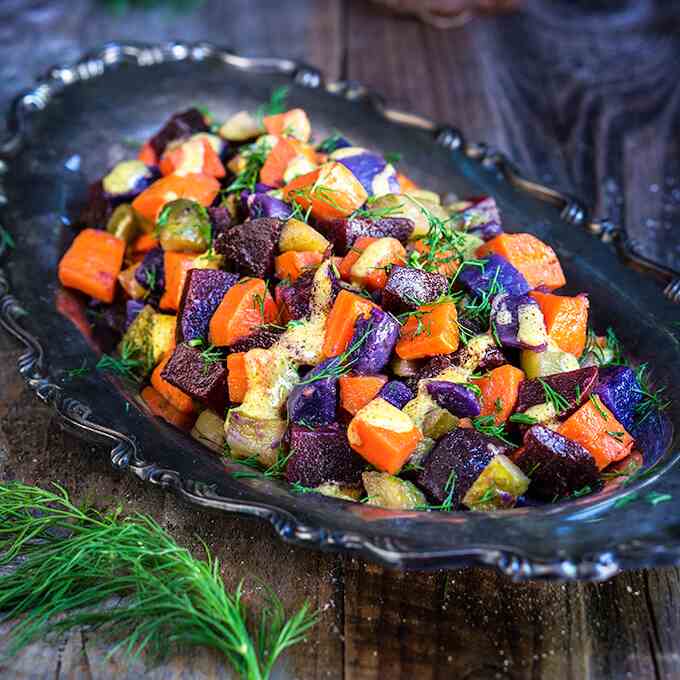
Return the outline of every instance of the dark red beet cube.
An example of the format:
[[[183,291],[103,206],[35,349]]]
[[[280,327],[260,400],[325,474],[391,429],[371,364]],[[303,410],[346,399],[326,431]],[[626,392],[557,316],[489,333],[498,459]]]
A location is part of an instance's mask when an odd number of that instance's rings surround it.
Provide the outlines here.
[[[226,369],[223,361],[210,361],[203,356],[201,349],[192,347],[185,343],[177,345],[164,369],[161,374],[162,378],[188,395],[219,413],[223,413],[226,405],[227,390],[226,383]]]

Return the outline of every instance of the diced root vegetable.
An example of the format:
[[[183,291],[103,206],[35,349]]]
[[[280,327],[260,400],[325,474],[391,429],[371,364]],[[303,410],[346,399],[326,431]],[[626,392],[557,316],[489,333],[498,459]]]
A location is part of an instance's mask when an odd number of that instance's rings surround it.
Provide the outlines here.
[[[342,289],[336,298],[327,320],[325,330],[325,336],[322,350],[324,357],[328,358],[340,355],[347,349],[353,336],[355,323],[360,316],[367,318],[377,306],[368,299]]]
[[[318,252],[310,252],[289,251],[276,257],[275,262],[275,272],[278,279],[294,282],[303,274],[316,268],[323,260],[323,255]]]
[[[500,424],[506,421],[513,412],[518,399],[519,387],[525,377],[523,371],[510,364],[506,364],[492,370],[486,375],[472,381],[481,390],[481,416],[494,416],[496,424]]]
[[[560,434],[578,443],[591,454],[600,470],[630,454],[634,441],[630,435],[596,395],[591,395],[590,399],[585,403],[563,423],[558,430]]]
[[[273,465],[277,460],[282,446],[288,425],[286,421],[278,419],[256,419],[240,413],[238,409],[232,409],[229,413],[225,425],[225,442],[230,455],[235,458],[248,458],[256,456],[260,464],[266,467]]]
[[[229,400],[234,403],[241,403],[247,391],[247,379],[245,363],[245,353],[243,352],[229,354],[227,358],[227,368],[228,372],[227,379]]]
[[[563,372],[577,370],[579,367],[579,363],[575,356],[560,349],[549,340],[547,349],[541,352],[529,350],[522,350],[520,357],[520,365],[526,374],[527,378],[536,378]]]
[[[462,500],[463,505],[473,510],[488,510],[508,508],[514,505],[518,497],[524,494],[528,489],[530,480],[517,465],[504,455],[500,454],[495,456],[483,470],[466,493]]]
[[[348,426],[348,439],[353,449],[379,470],[396,474],[413,452],[422,435],[407,415],[384,400],[377,398],[358,412]]]
[[[414,510],[427,504],[424,495],[413,483],[395,476],[385,473],[371,471],[362,473],[362,480],[365,487],[369,505],[396,510]]]
[[[154,370],[151,377],[151,384],[174,408],[183,413],[195,413],[195,408],[192,398],[179,389],[175,387],[161,377],[161,375],[170,359],[171,353],[165,354],[165,356]]]
[[[213,411],[206,409],[200,413],[191,432],[193,437],[218,453],[222,453],[224,441],[224,419]]]
[[[60,261],[58,269],[59,281],[66,287],[73,288],[106,303],[113,303],[117,280],[122,264],[126,245],[124,241],[104,231],[92,229],[84,229],[77,236]]]
[[[459,334],[456,305],[452,302],[443,302],[438,304],[419,307],[408,319],[402,328],[400,339],[396,346],[396,353],[402,359],[418,359],[451,353],[457,350],[459,345]]]
[[[354,415],[376,397],[387,381],[387,377],[382,375],[355,375],[350,374],[339,377],[340,397],[340,402],[342,407],[349,413]]]
[[[297,219],[289,219],[284,226],[279,239],[279,248],[281,252],[292,251],[296,251],[300,252],[311,251],[324,254],[328,249],[331,244],[324,236],[311,226]]]
[[[587,336],[589,301],[585,295],[580,295],[573,297],[562,296],[534,291],[529,294],[538,302],[542,310],[549,336],[560,349],[577,357],[581,356],[584,350]]]
[[[504,233],[488,241],[477,249],[477,257],[484,257],[494,253],[503,257],[519,271],[523,274],[532,289],[542,287],[552,291],[565,285],[566,281],[558,259],[553,249],[531,234],[524,233],[510,234]]]

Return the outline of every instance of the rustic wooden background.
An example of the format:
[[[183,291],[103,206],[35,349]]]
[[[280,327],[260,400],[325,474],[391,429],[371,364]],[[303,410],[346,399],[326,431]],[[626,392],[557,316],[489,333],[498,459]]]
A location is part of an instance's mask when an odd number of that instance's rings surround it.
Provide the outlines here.
[[[680,237],[674,228],[680,216],[680,6],[668,0],[528,2],[522,15],[475,20],[462,30],[439,32],[409,19],[397,18],[360,0],[208,0],[188,16],[157,9],[114,17],[95,0],[3,0],[0,7],[0,109],[37,74],[107,40],[212,40],[250,54],[274,54],[303,59],[322,68],[329,78],[354,78],[382,92],[393,104],[460,126],[471,140],[484,140],[507,152],[529,175],[581,196],[596,206],[599,215],[623,222],[645,253],[668,265],[680,266]],[[47,411],[28,393],[15,371],[16,347],[0,335],[0,478],[43,484],[58,480],[78,499],[94,499],[153,515],[182,543],[197,548],[197,534],[220,556],[228,586],[247,576],[273,583],[291,607],[308,598],[323,614],[308,643],[292,651],[281,664],[276,677],[308,679],[537,679],[680,678],[680,569],[625,573],[604,584],[514,583],[488,570],[468,569],[425,575],[390,571],[356,560],[284,546],[266,525],[254,520],[217,516],[182,505],[170,495],[112,472],[104,454],[62,433]],[[156,670],[106,657],[107,644],[95,635],[80,633],[36,644],[0,669],[2,679],[231,678],[218,657],[204,650],[176,656]],[[5,630],[0,624],[0,651]]]

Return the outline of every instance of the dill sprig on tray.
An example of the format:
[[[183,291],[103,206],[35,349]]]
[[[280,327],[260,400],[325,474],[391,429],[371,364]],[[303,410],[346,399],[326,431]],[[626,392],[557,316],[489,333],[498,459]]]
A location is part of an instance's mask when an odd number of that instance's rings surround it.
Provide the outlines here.
[[[472,420],[473,427],[479,432],[487,436],[496,438],[512,447],[516,448],[517,444],[508,439],[507,436],[504,423],[496,424],[495,416],[491,415],[484,416],[478,416]]]
[[[226,195],[244,190],[254,191],[258,179],[260,171],[265,162],[270,150],[267,144],[255,142],[241,149],[240,154],[245,160],[245,166],[243,170],[237,174],[232,182],[221,192]]]
[[[559,414],[569,409],[570,403],[568,399],[549,385],[546,381],[541,378],[537,378],[542,387],[544,392],[545,402],[551,405],[554,409],[556,414]]]
[[[649,385],[648,364],[644,363],[638,366],[635,370],[638,387],[635,391],[642,395],[642,400],[635,406],[635,413],[636,421],[638,425],[645,421],[652,413],[666,410],[671,404],[671,400],[665,400],[663,396],[666,386],[655,390]]]
[[[120,348],[120,353],[118,357],[105,354],[100,358],[95,367],[95,369],[99,371],[112,373],[136,381],[141,380],[137,370],[142,367],[143,361],[135,356],[140,353],[126,341],[123,341]]]
[[[119,510],[106,513],[73,505],[64,489],[56,485],[54,492],[10,481],[0,486],[0,566],[12,565],[16,568],[0,578],[0,608],[9,620],[16,620],[10,632],[9,654],[15,654],[36,639],[85,625],[99,627],[118,640],[110,653],[120,650],[134,658],[142,653],[161,659],[175,646],[206,646],[221,652],[237,673],[246,680],[268,679],[277,660],[285,649],[302,641],[317,619],[306,603],[288,618],[280,601],[270,589],[266,589],[263,609],[257,622],[244,604],[242,582],[233,593],[226,592],[220,573],[220,563],[209,554],[202,561],[180,546],[151,518],[141,515],[122,517]],[[97,607],[119,597],[111,607]]]
[[[287,100],[290,89],[288,86],[283,85],[272,90],[269,101],[266,103],[259,106],[256,111],[255,116],[261,122],[264,117],[284,113],[287,107]]]

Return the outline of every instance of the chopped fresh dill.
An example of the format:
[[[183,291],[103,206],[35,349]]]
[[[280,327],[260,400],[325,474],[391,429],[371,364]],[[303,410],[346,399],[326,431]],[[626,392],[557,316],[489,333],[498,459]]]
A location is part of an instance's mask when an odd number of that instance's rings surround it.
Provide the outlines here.
[[[577,498],[584,496],[588,494],[592,493],[593,489],[590,485],[586,485],[580,489],[574,490],[572,493],[572,497]]]
[[[473,419],[472,423],[474,428],[479,432],[487,436],[496,438],[513,447],[517,446],[514,442],[510,441],[507,437],[504,424],[496,424],[495,420],[495,416],[489,415],[484,416],[479,416]]]
[[[395,205],[391,205],[380,207],[376,207],[373,205],[378,199],[378,197],[369,197],[366,202],[365,207],[359,208],[351,214],[350,219],[355,218],[365,218],[373,220],[377,220],[400,215],[403,209],[404,205],[402,202]]]
[[[5,250],[14,249],[16,246],[15,242],[11,234],[0,224],[0,254],[2,254]]]
[[[626,432],[621,431],[607,431],[606,434],[618,441],[622,443],[625,433]]]
[[[136,381],[140,380],[137,370],[143,365],[143,360],[134,357],[140,352],[137,349],[132,347],[127,341],[122,341],[120,349],[120,355],[116,357],[106,354],[102,355],[94,368],[99,371],[113,373],[130,379]]]
[[[597,396],[591,393],[589,397],[590,400],[604,421],[608,420],[608,415],[603,409],[599,399]]]
[[[526,472],[526,476],[530,478],[531,478],[536,471],[541,465],[542,464],[539,460],[539,462],[534,463],[530,469]]]
[[[81,363],[80,367],[65,370],[68,378],[72,379],[86,375],[90,370],[87,364],[87,360],[84,358]]]
[[[403,154],[399,152],[386,152],[383,156],[387,163],[392,165],[396,165],[402,160]]]
[[[117,641],[111,651],[120,650],[133,659],[144,652],[153,660],[162,659],[177,647],[205,646],[221,653],[239,677],[260,680],[270,679],[275,663],[284,650],[304,640],[305,634],[318,620],[307,604],[291,615],[285,613],[282,603],[269,587],[265,588],[260,617],[255,620],[243,597],[243,582],[232,592],[226,591],[219,561],[207,551],[203,560],[179,545],[151,518],[142,514],[123,518],[120,508],[106,513],[72,503],[64,489],[55,484],[53,491],[14,482],[0,484],[0,566],[14,564],[14,568],[0,577],[0,608],[12,621],[6,653],[12,656],[39,638],[86,627],[103,629]]]
[[[276,88],[271,92],[269,101],[266,103],[259,106],[256,111],[256,118],[261,122],[264,117],[276,115],[285,112],[287,105],[287,100],[290,88],[284,85]]]
[[[660,493],[655,491],[651,491],[645,496],[645,500],[651,504],[651,505],[656,506],[657,504],[670,501],[674,497],[670,494],[666,493]]]
[[[425,504],[416,506],[416,510],[434,510],[448,512],[453,511],[453,500],[456,487],[457,477],[455,469],[452,469],[444,486],[444,490],[447,494],[442,503],[438,505]]]
[[[497,491],[494,484],[484,491],[484,493],[479,498],[476,503],[481,505],[486,504],[492,501],[497,497]]]
[[[420,471],[424,469],[423,465],[422,465],[418,463],[407,463],[401,468],[400,473],[402,473],[412,471]]]
[[[232,182],[221,192],[226,195],[244,190],[254,191],[256,184],[258,180],[260,171],[265,162],[270,150],[267,144],[255,142],[241,149],[240,153],[245,161],[244,169],[238,173]]]
[[[300,482],[295,481],[290,484],[292,491],[299,494],[313,493],[317,493],[317,490],[315,488],[302,485]]]
[[[187,343],[190,347],[194,347],[194,348],[202,346],[204,342],[202,338],[196,338],[188,341]]]
[[[549,385],[546,381],[541,378],[538,378],[539,382],[543,388],[546,403],[552,405],[556,413],[559,414],[569,409],[570,403],[568,399]]]
[[[509,421],[512,422],[531,426],[539,422],[536,418],[530,416],[523,413],[516,413],[509,416]]]
[[[334,131],[330,136],[321,141],[317,147],[317,151],[321,153],[330,154],[334,152],[338,148],[338,144],[340,144],[343,138],[342,134],[338,131]]]
[[[203,364],[203,374],[206,375],[208,374],[212,365],[223,360],[223,355],[221,351],[211,344],[200,352],[200,358]]]
[[[655,390],[649,385],[648,371],[648,365],[644,362],[635,369],[638,387],[633,390],[643,396],[641,400],[635,407],[635,418],[638,425],[643,422],[655,412],[660,412],[666,410],[671,404],[670,400],[663,400],[663,392],[667,389],[664,387]]]
[[[638,471],[640,466],[636,461],[632,460],[628,464],[623,470],[617,470],[606,472],[601,473],[600,477],[604,480],[608,480],[623,477],[627,478],[634,474]]]
[[[356,362],[358,357],[353,356],[362,346],[367,338],[373,332],[373,328],[370,323],[366,331],[340,355],[333,360],[329,361],[327,366],[316,374],[308,376],[301,380],[298,385],[306,385],[321,380],[329,378],[338,378],[348,373]]]
[[[616,509],[624,507],[630,503],[638,499],[639,495],[635,492],[627,494],[616,500],[613,506]]]

